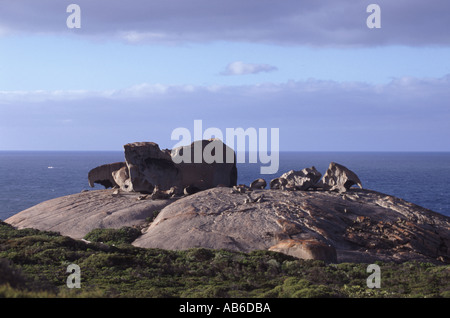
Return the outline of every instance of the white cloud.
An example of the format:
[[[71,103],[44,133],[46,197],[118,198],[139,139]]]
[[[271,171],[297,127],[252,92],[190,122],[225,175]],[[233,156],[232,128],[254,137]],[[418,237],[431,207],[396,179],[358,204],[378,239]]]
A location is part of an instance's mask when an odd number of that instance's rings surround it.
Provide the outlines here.
[[[150,32],[128,31],[124,32],[118,32],[118,34],[119,38],[123,39],[127,42],[131,43],[152,42],[162,42],[169,38],[170,37],[163,33]]]
[[[128,142],[138,140],[163,141],[163,144],[170,144],[171,131],[177,127],[192,127],[194,119],[202,119],[205,127],[217,127],[221,129],[232,127],[280,128],[280,148],[286,150],[431,150],[450,151],[450,141],[447,137],[450,133],[448,100],[450,100],[450,75],[440,78],[416,78],[406,77],[395,79],[389,83],[375,85],[358,82],[343,82],[312,80],[251,85],[221,86],[142,84],[123,89],[107,91],[0,91],[0,127],[11,131],[1,148],[34,149],[33,142],[38,139],[44,149],[55,140],[55,136],[86,134],[86,138],[79,138],[70,146],[76,149],[93,149],[112,140]],[[23,136],[40,136],[39,138],[23,138]]]
[[[82,11],[82,26],[76,33],[81,36],[93,36],[103,38],[117,38],[132,43],[180,43],[222,41],[229,41],[291,45],[332,46],[359,46],[404,45],[416,46],[431,45],[450,45],[450,38],[447,31],[450,18],[450,0],[434,0],[432,5],[422,0],[376,0],[381,9],[381,29],[367,29],[366,22],[368,15],[365,8],[374,1],[334,0],[313,1],[283,0],[229,0],[225,1],[195,0],[190,1],[180,0],[129,0],[126,5],[120,0],[97,1],[85,0],[76,0]],[[21,32],[36,34],[50,33],[73,34],[65,25],[67,14],[65,10],[69,2],[50,0],[2,0],[0,19],[2,23],[0,33]]]
[[[316,98],[331,98],[329,102],[334,102],[333,98],[337,97],[344,98],[352,98],[360,95],[385,97],[387,101],[408,99],[412,101],[419,96],[427,96],[438,99],[450,95],[450,74],[440,78],[425,78],[407,77],[395,78],[386,84],[370,84],[362,82],[341,82],[310,79],[303,81],[290,81],[282,83],[266,83],[250,85],[213,85],[209,86],[195,85],[172,85],[143,83],[120,89],[95,91],[87,90],[57,90],[11,91],[0,91],[0,104],[29,103],[39,103],[49,101],[59,102],[64,101],[77,101],[93,99],[118,100],[144,100],[155,97],[181,101],[188,95],[195,95],[197,99],[206,96],[232,95],[237,96],[263,96],[276,95],[282,97],[294,95],[300,97],[312,96]],[[261,71],[260,64],[232,64],[236,66],[230,69],[233,75],[250,74]]]
[[[224,75],[238,75],[255,74],[263,72],[270,72],[275,71],[278,69],[274,66],[273,66],[266,64],[259,64],[245,63],[241,61],[237,61],[229,64],[226,68],[221,74]]]
[[[48,101],[68,101],[84,99],[88,98],[101,97],[107,97],[111,95],[114,91],[100,91],[78,90],[58,90],[48,91],[44,90],[22,91],[17,90],[15,91],[0,91],[0,104],[13,104],[18,102],[31,103],[38,103]]]

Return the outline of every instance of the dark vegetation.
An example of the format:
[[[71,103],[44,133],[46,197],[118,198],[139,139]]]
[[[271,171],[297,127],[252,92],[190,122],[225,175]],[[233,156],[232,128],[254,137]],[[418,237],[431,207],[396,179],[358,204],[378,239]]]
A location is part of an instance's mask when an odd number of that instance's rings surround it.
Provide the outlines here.
[[[371,289],[366,286],[366,279],[371,274],[366,272],[367,264],[326,264],[320,261],[301,260],[279,253],[264,251],[245,253],[200,248],[181,251],[135,248],[130,243],[139,233],[135,229],[127,228],[116,230],[94,230],[86,236],[89,244],[54,233],[29,229],[17,230],[0,220],[0,297],[232,297],[419,297],[450,297],[450,266],[438,266],[427,263],[377,263],[381,268],[381,289]],[[81,288],[68,289],[65,281],[69,275],[66,271],[69,264],[77,264],[81,270]]]

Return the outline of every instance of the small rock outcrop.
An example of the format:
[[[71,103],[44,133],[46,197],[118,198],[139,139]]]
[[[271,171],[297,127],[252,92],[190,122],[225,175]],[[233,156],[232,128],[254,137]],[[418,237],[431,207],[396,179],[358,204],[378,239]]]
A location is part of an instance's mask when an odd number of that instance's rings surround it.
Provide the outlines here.
[[[132,190],[132,185],[130,181],[127,164],[118,170],[112,172],[112,175],[115,182],[120,189],[124,191],[130,191],[131,188]]]
[[[330,263],[337,263],[337,255],[336,250],[333,246],[320,241],[315,239],[288,239],[281,241],[275,245],[269,248],[269,250],[279,252],[296,257],[302,259],[310,259],[321,260]]]
[[[288,183],[286,179],[281,177],[279,177],[271,180],[269,185],[270,187],[270,189],[284,189]]]
[[[314,167],[304,169],[299,171],[290,170],[289,172],[283,174],[280,178],[284,178],[287,182],[287,186],[296,190],[306,191],[311,188],[319,181],[322,176],[322,174]]]
[[[250,184],[250,188],[253,189],[265,189],[266,185],[267,187],[267,182],[263,179],[261,178],[259,178],[255,180]]]
[[[321,181],[320,186],[326,190],[333,191],[345,192],[349,189],[354,185],[358,185],[362,190],[362,184],[360,180],[356,174],[352,171],[342,165],[332,162],[331,162],[328,168]]]

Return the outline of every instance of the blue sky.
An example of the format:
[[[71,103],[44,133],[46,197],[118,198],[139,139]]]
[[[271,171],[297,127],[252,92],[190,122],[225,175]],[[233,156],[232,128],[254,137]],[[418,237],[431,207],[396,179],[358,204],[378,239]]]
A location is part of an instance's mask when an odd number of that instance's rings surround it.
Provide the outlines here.
[[[123,144],[135,141],[156,141],[163,148],[170,148],[177,142],[170,139],[171,131],[179,126],[193,130],[193,120],[202,119],[205,127],[232,128],[280,128],[280,150],[315,151],[450,151],[450,110],[448,104],[450,97],[450,3],[438,0],[425,7],[424,1],[377,1],[381,9],[381,29],[367,29],[365,7],[375,1],[272,1],[268,0],[228,1],[134,0],[125,5],[120,1],[4,0],[0,14],[0,150],[121,150]],[[66,6],[76,2],[81,8],[81,29],[68,29]]]

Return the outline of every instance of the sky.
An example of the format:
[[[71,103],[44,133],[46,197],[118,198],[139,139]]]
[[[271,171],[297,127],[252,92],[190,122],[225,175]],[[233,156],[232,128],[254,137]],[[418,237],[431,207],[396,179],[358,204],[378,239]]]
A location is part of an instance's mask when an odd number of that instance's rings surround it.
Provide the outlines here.
[[[279,149],[283,151],[450,151],[450,2],[446,0],[305,0],[189,0],[69,0],[0,0],[0,150],[122,150],[124,144],[137,141],[152,141],[169,150],[179,141],[171,139],[172,131],[182,126],[194,132],[194,120],[201,120],[204,128],[215,127],[225,132],[226,128],[279,128]],[[373,12],[366,9],[372,3],[380,7],[379,21],[381,28],[368,28],[367,21]],[[80,28],[68,28],[75,12],[66,10],[71,3],[80,7]]]

